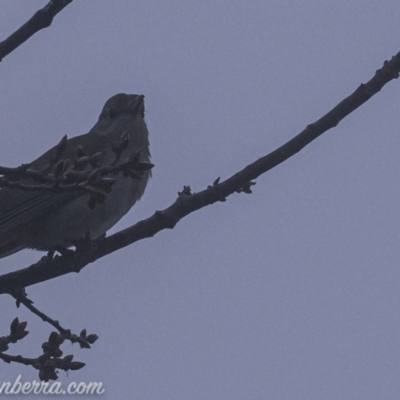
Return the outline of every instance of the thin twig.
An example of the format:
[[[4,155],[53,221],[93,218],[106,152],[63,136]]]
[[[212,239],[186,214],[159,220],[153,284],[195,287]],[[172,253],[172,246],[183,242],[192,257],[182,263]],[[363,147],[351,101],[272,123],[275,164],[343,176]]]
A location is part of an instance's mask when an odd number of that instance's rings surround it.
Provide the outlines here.
[[[48,323],[54,327],[62,334],[70,334],[70,331],[62,327],[57,320],[54,320],[42,312],[34,306],[33,307],[33,302],[26,297],[26,295],[17,296],[13,295],[13,296],[18,302],[22,304],[29,310],[43,320],[43,321]]]

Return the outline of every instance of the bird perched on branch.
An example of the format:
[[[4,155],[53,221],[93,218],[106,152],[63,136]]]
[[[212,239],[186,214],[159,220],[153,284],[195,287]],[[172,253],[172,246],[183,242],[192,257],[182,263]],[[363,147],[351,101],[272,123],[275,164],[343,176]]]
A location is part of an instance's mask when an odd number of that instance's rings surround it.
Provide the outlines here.
[[[0,259],[25,248],[52,252],[70,247],[87,236],[93,239],[100,237],[123,217],[143,194],[151,173],[151,169],[148,132],[144,117],[144,96],[140,95],[117,94],[109,99],[104,106],[97,122],[88,133],[68,139],[64,137],[59,144],[31,163],[14,169],[4,168],[0,180]]]

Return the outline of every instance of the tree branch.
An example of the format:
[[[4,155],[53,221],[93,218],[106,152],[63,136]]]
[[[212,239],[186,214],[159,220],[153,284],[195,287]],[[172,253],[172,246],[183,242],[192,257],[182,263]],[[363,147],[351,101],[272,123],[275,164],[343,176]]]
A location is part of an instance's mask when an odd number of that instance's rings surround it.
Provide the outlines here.
[[[39,10],[23,25],[6,39],[0,43],[0,61],[36,33],[40,30],[50,26],[53,20],[53,18],[69,4],[74,0],[50,0],[46,6]]]
[[[262,157],[221,183],[217,179],[212,186],[196,194],[191,194],[187,187],[184,190],[173,204],[164,210],[155,212],[150,218],[143,220],[128,228],[106,238],[102,238],[92,242],[83,249],[78,247],[76,251],[52,258],[44,257],[38,262],[27,268],[0,276],[0,293],[11,293],[18,288],[30,286],[45,281],[73,272],[78,272],[87,265],[104,256],[145,238],[151,237],[162,230],[167,229],[172,229],[182,218],[199,209],[219,201],[224,201],[226,197],[236,192],[249,192],[250,181],[278,165],[297,153],[314,140],[333,127],[381,90],[385,84],[399,77],[400,67],[400,52],[389,61],[385,61],[383,67],[375,72],[375,76],[365,84],[361,84],[351,95],[346,98],[320,119],[306,127],[302,132],[286,143],[266,156]]]

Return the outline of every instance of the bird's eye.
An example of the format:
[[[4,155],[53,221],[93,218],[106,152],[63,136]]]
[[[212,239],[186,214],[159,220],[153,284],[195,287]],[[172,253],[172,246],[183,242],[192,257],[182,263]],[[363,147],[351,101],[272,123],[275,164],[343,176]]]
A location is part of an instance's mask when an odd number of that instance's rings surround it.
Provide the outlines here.
[[[115,109],[112,109],[108,110],[107,114],[108,118],[113,119],[117,117],[117,113]]]

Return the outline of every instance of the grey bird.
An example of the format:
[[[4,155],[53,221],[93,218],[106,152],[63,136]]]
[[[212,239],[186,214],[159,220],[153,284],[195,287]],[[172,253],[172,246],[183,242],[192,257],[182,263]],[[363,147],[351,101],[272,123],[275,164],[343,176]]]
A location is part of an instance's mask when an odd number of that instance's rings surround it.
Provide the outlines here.
[[[78,241],[89,235],[92,240],[103,235],[124,216],[143,194],[151,174],[150,170],[145,170],[141,179],[134,179],[121,173],[114,175],[115,182],[102,204],[96,204],[94,208],[87,205],[91,195],[85,193],[77,195],[71,192],[33,191],[16,188],[4,187],[0,189],[0,258],[4,257],[26,248],[47,251],[53,251],[73,246]],[[96,123],[88,133],[68,139],[61,159],[77,160],[77,146],[90,155],[98,153],[100,166],[108,165],[115,160],[115,150],[111,147],[124,135],[129,137],[128,147],[123,151],[129,154],[140,153],[140,162],[149,163],[150,159],[148,132],[144,117],[144,95],[117,94],[106,102]],[[47,166],[57,150],[57,145],[29,164],[32,170],[42,170]],[[32,182],[26,177],[23,182]],[[50,172],[54,174],[54,165]]]

